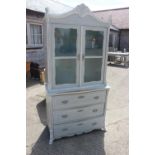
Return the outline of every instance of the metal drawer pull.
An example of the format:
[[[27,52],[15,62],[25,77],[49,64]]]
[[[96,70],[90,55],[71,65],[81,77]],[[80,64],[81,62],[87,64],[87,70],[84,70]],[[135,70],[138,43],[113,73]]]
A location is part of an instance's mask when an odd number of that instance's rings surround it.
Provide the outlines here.
[[[94,99],[99,99],[99,96],[95,96]]]
[[[81,126],[84,125],[82,124],[84,123],[80,123],[76,125]]]
[[[95,122],[91,124],[93,125],[94,126],[98,123]]]
[[[79,111],[78,109],[78,112],[82,112],[83,110],[84,109],[80,109]]]
[[[94,109],[91,111],[96,112],[98,111],[98,109]]]
[[[80,99],[84,98],[84,96],[78,96],[79,100]]]
[[[62,101],[63,104],[67,104],[68,102],[68,100],[66,100]]]
[[[67,128],[63,128],[62,131],[67,131],[69,129]]]
[[[69,116],[66,114],[61,116],[63,117],[61,118],[67,118]]]

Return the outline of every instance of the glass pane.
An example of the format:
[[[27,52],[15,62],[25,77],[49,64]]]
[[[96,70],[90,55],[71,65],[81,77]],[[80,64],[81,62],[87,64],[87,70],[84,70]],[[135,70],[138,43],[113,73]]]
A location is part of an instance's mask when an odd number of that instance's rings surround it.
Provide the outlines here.
[[[42,30],[41,25],[38,25],[38,27],[37,32],[38,30],[37,34],[41,34],[42,32]]]
[[[42,44],[42,36],[40,35],[38,35],[38,43],[41,44]]]
[[[41,25],[30,24],[30,28],[31,34],[34,34],[32,35],[37,34],[41,34],[42,32]]]
[[[39,44],[42,44],[42,29],[41,25],[38,25],[30,24],[30,28],[31,38],[31,44],[37,44],[35,45]]]
[[[35,40],[34,35],[31,35],[31,44],[35,44]]]
[[[60,28],[56,28],[55,31],[55,56],[75,56],[76,54],[76,50],[77,34],[77,30],[75,29],[68,29]]]
[[[34,34],[34,35],[38,34],[38,27],[40,26],[34,25],[33,24]]]
[[[102,58],[87,58],[89,59],[85,59],[85,69],[84,78],[84,82],[99,81],[101,80],[101,74],[102,62]]]
[[[98,31],[86,30],[86,36],[85,40],[86,38],[85,43],[86,41],[85,45],[86,43],[85,50],[85,55],[88,56],[102,56],[103,42],[103,31]]]
[[[56,84],[68,84],[75,83],[76,81],[76,60],[74,59],[58,59],[60,60],[55,60],[56,70]]]
[[[35,43],[33,44],[42,44],[42,36],[38,34],[39,35],[34,35],[34,41]]]
[[[37,38],[39,37],[36,35],[34,35],[34,44],[38,44],[37,40],[39,40]]]
[[[32,36],[34,33],[34,27],[31,23],[30,26],[30,32]]]

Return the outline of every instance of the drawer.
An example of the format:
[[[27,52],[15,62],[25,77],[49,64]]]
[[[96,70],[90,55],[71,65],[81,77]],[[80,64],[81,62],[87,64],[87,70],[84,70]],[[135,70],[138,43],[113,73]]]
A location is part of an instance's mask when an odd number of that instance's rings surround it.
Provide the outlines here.
[[[54,96],[52,101],[53,105],[53,109],[63,109],[68,108],[79,107],[88,105],[93,104],[100,103],[105,101],[106,91],[97,91],[95,92],[80,93],[74,94],[70,94],[58,96]]]
[[[59,138],[63,137],[76,135],[81,134],[85,132],[89,132],[95,129],[99,129],[104,128],[104,117],[98,117],[96,118],[91,119],[83,121],[82,121],[71,123],[59,125],[55,125],[54,128],[54,138]]]
[[[103,115],[104,111],[104,104],[96,104],[98,105],[93,105],[85,107],[73,109],[67,110],[61,110],[55,111],[53,112],[54,116],[53,115],[54,119],[54,124],[59,124],[68,122],[73,121],[79,120],[87,118],[92,117]]]

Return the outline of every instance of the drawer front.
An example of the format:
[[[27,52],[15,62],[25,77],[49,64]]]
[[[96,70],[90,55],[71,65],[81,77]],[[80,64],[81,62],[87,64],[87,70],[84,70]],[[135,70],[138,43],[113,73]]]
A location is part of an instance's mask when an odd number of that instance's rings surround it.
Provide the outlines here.
[[[95,92],[82,93],[74,94],[70,94],[58,96],[53,97],[53,109],[65,109],[69,108],[85,106],[87,105],[99,103],[104,102],[105,100],[106,91],[97,91]]]
[[[69,136],[77,135],[85,132],[89,132],[95,129],[99,129],[104,128],[104,117],[98,117],[98,118],[86,120],[85,121],[81,121],[73,123],[71,123],[60,125],[55,125],[54,128],[54,138],[59,138]]]
[[[92,117],[103,115],[104,109],[104,104],[96,104],[98,105],[93,105],[85,107],[73,109],[67,110],[63,110],[55,111],[53,112],[54,116],[54,124],[59,124],[68,122],[73,121],[79,120],[87,118]]]

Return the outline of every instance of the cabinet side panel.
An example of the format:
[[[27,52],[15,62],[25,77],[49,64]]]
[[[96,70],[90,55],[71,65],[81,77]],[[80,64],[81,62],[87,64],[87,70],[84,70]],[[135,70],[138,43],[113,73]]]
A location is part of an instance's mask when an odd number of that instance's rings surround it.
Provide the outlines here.
[[[104,122],[105,124],[105,120],[107,107],[108,96],[110,88],[109,87],[106,91],[105,101],[104,106]],[[104,125],[104,127],[105,127],[105,126]]]
[[[107,67],[108,51],[109,51],[109,36],[110,28],[109,26],[106,30],[106,40],[104,41],[106,41],[105,45],[106,43],[105,48],[104,61],[103,74],[103,82],[106,83],[107,83],[106,79]]]
[[[48,95],[46,95],[46,110],[47,120],[47,124],[50,129],[52,128],[52,122],[53,124],[52,117],[52,97]]]

